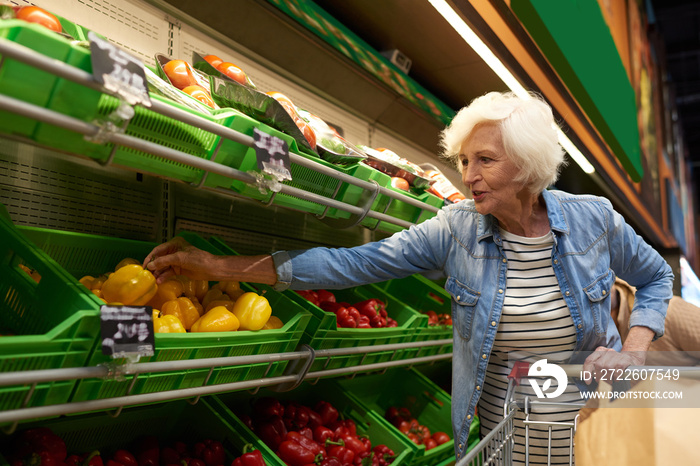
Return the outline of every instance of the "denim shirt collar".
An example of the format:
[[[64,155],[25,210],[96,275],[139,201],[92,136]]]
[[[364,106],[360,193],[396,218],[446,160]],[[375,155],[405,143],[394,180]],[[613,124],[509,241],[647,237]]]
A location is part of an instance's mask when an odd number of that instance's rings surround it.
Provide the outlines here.
[[[566,219],[563,208],[559,200],[549,191],[545,190],[542,194],[546,205],[551,229],[568,235],[570,232]],[[477,235],[477,240],[480,241],[484,239],[495,235],[498,230],[498,221],[491,215],[484,215],[478,214]]]

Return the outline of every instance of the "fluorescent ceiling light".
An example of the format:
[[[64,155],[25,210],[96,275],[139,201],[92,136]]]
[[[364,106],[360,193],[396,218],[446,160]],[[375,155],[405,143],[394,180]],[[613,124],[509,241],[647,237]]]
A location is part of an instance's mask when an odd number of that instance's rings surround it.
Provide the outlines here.
[[[524,87],[492,52],[488,47],[452,8],[445,0],[427,0],[443,17],[464,40],[484,61],[506,85],[510,90],[518,96],[525,99],[531,98],[530,93]],[[591,174],[595,172],[594,168],[583,155],[562,131],[558,129],[558,135],[561,146],[568,152],[571,157],[582,169],[586,173]]]

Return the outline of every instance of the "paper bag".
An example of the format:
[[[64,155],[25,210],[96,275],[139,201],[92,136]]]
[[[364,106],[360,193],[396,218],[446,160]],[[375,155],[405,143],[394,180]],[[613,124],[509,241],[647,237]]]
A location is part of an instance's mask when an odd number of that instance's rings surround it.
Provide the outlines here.
[[[692,380],[673,381],[646,381],[638,384],[628,392],[646,393],[668,391],[681,392],[684,400],[665,401],[657,399],[627,398],[610,401],[606,399],[591,400],[581,410],[575,438],[575,461],[577,466],[598,466],[602,465],[631,466],[674,465],[700,465],[700,408],[691,408],[687,406],[697,406],[700,399],[700,382]],[[610,391],[611,387],[602,383],[598,391]]]

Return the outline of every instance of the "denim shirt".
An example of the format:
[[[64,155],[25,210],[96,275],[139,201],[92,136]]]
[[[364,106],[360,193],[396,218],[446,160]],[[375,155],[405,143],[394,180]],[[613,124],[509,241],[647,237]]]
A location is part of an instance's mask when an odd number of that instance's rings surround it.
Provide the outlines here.
[[[498,327],[505,295],[507,263],[498,229],[498,222],[492,215],[480,215],[470,199],[444,208],[433,218],[383,240],[351,248],[317,248],[301,251],[282,251],[272,254],[278,276],[277,289],[337,289],[402,277],[421,272],[441,270],[447,278],[445,286],[452,298],[453,339],[452,420],[457,459],[464,455],[470,426],[481,392],[477,388],[483,386],[487,365]],[[543,195],[553,236],[552,266],[576,328],[576,344],[571,363],[582,363],[587,353],[600,346],[621,350],[620,336],[610,315],[610,294],[616,275],[638,288],[629,326],[641,325],[654,330],[657,339],[663,334],[665,314],[672,292],[673,272],[664,259],[635,232],[613,208],[607,199],[589,195],[573,195],[560,191],[543,191]]]

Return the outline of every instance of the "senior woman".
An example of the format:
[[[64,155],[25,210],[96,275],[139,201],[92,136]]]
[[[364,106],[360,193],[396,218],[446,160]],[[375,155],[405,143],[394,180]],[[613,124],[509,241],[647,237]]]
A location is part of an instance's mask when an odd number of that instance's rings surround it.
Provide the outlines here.
[[[585,361],[584,369],[619,368],[644,364],[643,352],[654,338],[663,335],[665,310],[671,296],[672,272],[662,257],[634,232],[604,197],[580,196],[545,189],[556,181],[565,156],[558,142],[552,110],[540,97],[520,98],[511,93],[493,93],[478,98],[461,110],[441,136],[445,155],[456,163],[473,198],[443,208],[437,216],[383,240],[351,248],[317,248],[246,257],[213,256],[176,239],[155,248],[144,262],[161,281],[174,274],[185,274],[197,279],[230,279],[271,284],[280,289],[338,289],[438,270],[447,277],[445,287],[452,297],[454,331],[452,405],[452,419],[457,459],[465,455],[469,428],[477,408],[486,427],[492,427],[501,416],[509,352],[521,351],[562,356],[555,362]],[[609,294],[617,274],[638,289],[624,348],[610,313]],[[553,464],[569,461],[568,453],[553,450]],[[552,414],[557,419],[574,419],[575,409]],[[522,459],[522,435],[516,436],[516,462]],[[567,386],[564,398],[579,399],[578,391]]]

